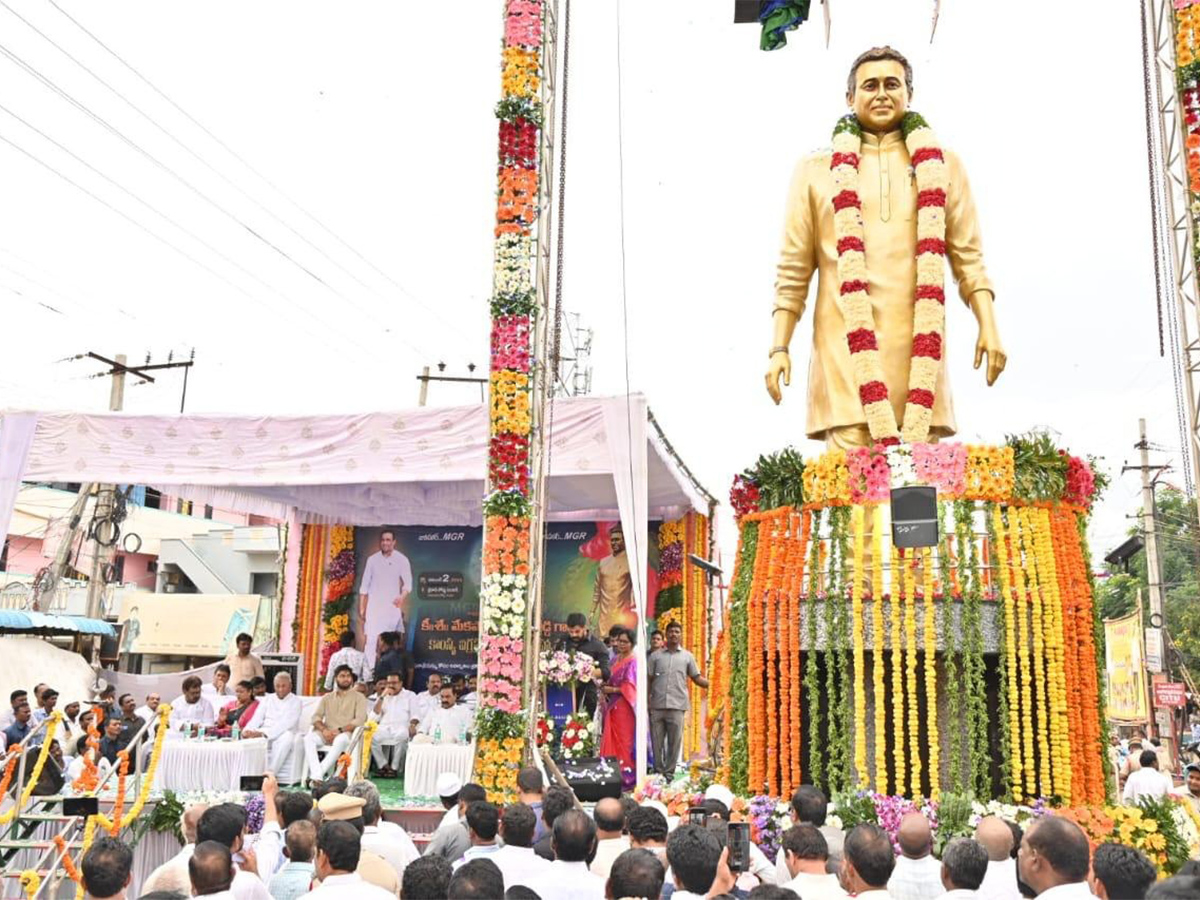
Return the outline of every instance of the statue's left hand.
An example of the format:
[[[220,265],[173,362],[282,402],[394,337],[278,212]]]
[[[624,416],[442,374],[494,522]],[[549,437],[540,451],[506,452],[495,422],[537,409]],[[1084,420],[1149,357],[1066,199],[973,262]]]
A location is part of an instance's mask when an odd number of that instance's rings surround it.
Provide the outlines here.
[[[979,369],[986,353],[988,363],[986,373],[987,384],[991,387],[1006,367],[1007,357],[994,328],[981,327],[975,350],[974,368]]]

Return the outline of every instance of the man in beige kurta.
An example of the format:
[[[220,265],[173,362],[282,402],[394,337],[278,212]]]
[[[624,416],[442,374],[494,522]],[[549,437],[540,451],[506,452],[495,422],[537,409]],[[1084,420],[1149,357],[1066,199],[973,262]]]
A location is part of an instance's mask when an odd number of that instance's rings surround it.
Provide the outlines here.
[[[817,291],[808,384],[807,435],[835,446],[854,446],[870,443],[850,357],[842,315],[838,305],[837,247],[833,204],[834,184],[830,167],[831,150],[806,158],[797,165],[789,195],[782,251],[777,270],[774,308],[802,316],[813,274],[817,272]],[[863,131],[857,191],[862,203],[869,288],[886,385],[898,424],[902,422],[908,389],[916,274],[917,189],[909,154],[899,129],[880,136]],[[947,257],[962,300],[969,305],[975,291],[994,293],[984,265],[975,206],[962,162],[954,153],[944,151],[950,179],[946,210]],[[930,439],[954,435],[956,425],[945,365],[945,350],[936,385]]]

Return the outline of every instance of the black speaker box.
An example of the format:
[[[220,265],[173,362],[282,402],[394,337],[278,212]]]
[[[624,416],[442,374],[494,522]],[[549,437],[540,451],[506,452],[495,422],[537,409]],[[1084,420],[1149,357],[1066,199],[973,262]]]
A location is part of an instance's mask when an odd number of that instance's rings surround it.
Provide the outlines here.
[[[558,765],[562,774],[580,802],[595,802],[606,797],[619,798],[622,792],[621,763],[617,757],[603,757],[601,758],[584,758],[572,762],[558,761]]]

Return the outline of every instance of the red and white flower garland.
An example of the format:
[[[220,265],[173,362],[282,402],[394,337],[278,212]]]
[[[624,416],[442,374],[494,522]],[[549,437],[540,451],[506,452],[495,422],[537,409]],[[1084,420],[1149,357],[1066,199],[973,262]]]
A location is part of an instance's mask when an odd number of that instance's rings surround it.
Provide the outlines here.
[[[915,171],[918,192],[917,255],[912,351],[907,399],[902,423],[897,423],[888,396],[868,288],[865,235],[858,184],[862,129],[852,114],[840,120],[834,131],[831,167],[835,188],[833,203],[838,255],[839,305],[843,315],[856,384],[872,438],[885,445],[923,442],[928,440],[944,338],[944,311],[945,211],[949,179],[944,157],[931,128],[917,113],[907,113],[901,126]]]

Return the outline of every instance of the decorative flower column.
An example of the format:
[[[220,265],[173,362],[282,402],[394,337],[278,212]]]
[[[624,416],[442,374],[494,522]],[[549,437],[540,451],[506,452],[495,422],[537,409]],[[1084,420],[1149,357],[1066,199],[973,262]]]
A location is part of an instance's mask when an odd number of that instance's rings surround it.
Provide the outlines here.
[[[479,708],[476,725],[477,749],[475,776],[494,801],[504,802],[514,796],[516,777],[524,749],[524,717],[527,695],[523,681],[526,622],[529,610],[530,490],[530,443],[532,428],[532,318],[536,305],[533,277],[535,250],[533,232],[538,210],[538,150],[541,108],[539,99],[543,13],[541,0],[506,0],[501,99],[495,110],[499,121],[499,160],[493,293],[491,302],[490,417],[487,496],[484,501],[484,544],[479,647]]]

